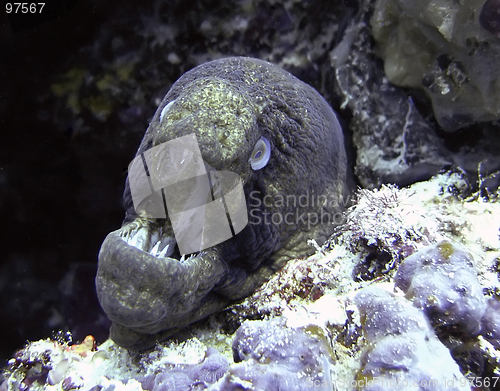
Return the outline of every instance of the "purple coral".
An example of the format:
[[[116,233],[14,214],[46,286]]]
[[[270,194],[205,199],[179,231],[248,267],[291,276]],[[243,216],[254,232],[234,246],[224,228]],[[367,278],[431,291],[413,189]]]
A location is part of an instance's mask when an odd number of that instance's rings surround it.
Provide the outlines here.
[[[283,320],[276,320],[247,322],[238,329],[233,344],[233,354],[236,364],[231,367],[228,373],[219,384],[219,390],[235,390],[248,389],[249,383],[254,390],[279,391],[295,391],[310,390],[313,385],[315,390],[331,390],[331,379],[329,378],[332,361],[328,343],[318,326],[314,326],[298,329],[287,328]]]
[[[185,373],[179,372],[170,371],[158,374],[155,379],[154,384],[152,391],[186,391],[191,389],[193,382]]]
[[[146,390],[155,391],[179,391],[202,390],[207,388],[212,384],[218,381],[228,371],[229,365],[228,360],[214,348],[208,348],[205,359],[201,363],[194,365],[179,365],[154,375],[149,375],[141,380],[142,388]]]
[[[454,391],[470,389],[465,381],[461,383],[458,379],[464,379],[457,365],[453,360],[448,350],[437,338],[422,311],[416,308],[405,298],[395,296],[390,293],[374,287],[369,287],[360,291],[355,297],[355,302],[360,312],[362,327],[368,345],[362,356],[361,367],[356,376],[357,386],[365,391],[389,390],[393,391],[405,389],[409,385],[421,390],[426,389]],[[445,380],[452,379],[451,383]]]
[[[365,288],[358,293],[355,297],[355,302],[361,314],[361,323],[363,327],[364,335],[368,343],[373,343],[388,335],[399,335],[424,330],[430,330],[428,321],[423,315],[422,311],[412,306],[410,302],[406,300],[398,300],[389,293],[377,288]]]
[[[399,268],[395,278],[396,285],[406,293],[406,297],[417,307],[421,308],[434,326],[472,336],[477,335],[481,329],[481,319],[486,309],[487,304],[472,261],[469,255],[455,245],[445,241],[436,245],[430,246],[406,258]]]
[[[189,376],[192,380],[197,381],[201,381],[207,383],[214,383],[222,377],[226,373],[229,368],[228,360],[215,349],[209,348],[207,352],[207,358],[200,364],[196,366],[190,371]]]

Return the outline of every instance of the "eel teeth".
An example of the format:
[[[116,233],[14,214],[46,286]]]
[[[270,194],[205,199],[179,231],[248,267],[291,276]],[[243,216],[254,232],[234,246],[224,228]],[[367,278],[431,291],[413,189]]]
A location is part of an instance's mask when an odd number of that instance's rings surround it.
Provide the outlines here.
[[[172,255],[175,249],[175,239],[168,236],[163,237],[163,231],[161,228],[157,229],[152,229],[149,227],[143,225],[132,223],[119,233],[120,237],[128,243],[128,245],[133,246],[158,258],[164,258]]]
[[[170,245],[171,244],[168,244],[158,253],[157,257],[162,258],[167,256]]]
[[[147,229],[141,228],[136,231],[131,233],[127,241],[129,245],[133,246],[141,250],[144,250],[147,243],[148,243],[149,237],[148,239],[149,234]]]
[[[158,254],[160,251],[160,241],[158,241],[153,247],[150,252],[153,255],[158,256]],[[165,246],[168,247],[168,246],[169,245]]]
[[[200,253],[196,254],[192,253],[194,254],[189,255],[186,259],[186,255],[184,254],[182,255],[180,260],[179,261],[179,262],[183,263],[181,262],[186,262],[191,260],[197,256],[199,256]]]

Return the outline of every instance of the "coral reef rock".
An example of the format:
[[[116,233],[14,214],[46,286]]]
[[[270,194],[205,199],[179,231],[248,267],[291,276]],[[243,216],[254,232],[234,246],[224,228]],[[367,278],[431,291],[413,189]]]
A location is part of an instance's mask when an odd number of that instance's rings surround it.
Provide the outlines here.
[[[343,101],[341,108],[346,108],[353,115],[349,127],[353,133],[353,143],[357,150],[355,171],[357,178],[363,187],[371,188],[378,187],[383,183],[395,183],[402,186],[432,177],[445,165],[450,163],[452,159],[442,140],[437,136],[433,128],[419,111],[413,100],[405,91],[389,82],[375,53],[371,28],[367,23],[370,8],[366,5],[367,10],[360,13],[355,22],[347,28],[340,42],[330,53],[331,66],[335,73],[336,91]]]
[[[358,387],[362,386],[364,391],[387,390],[401,390],[408,386],[420,389],[429,389],[454,391],[471,389],[450,354],[449,350],[440,342],[422,311],[416,308],[406,299],[396,297],[390,293],[376,287],[370,287],[362,290],[355,296],[355,301],[360,311],[364,335],[369,345],[364,352],[361,361],[361,367],[357,375],[357,381]]]
[[[295,329],[286,327],[282,319],[278,318],[268,321],[249,321],[242,325],[236,333],[233,344],[234,364],[220,385],[220,390],[232,390],[251,389],[255,390],[298,391],[307,390],[313,388],[319,390],[330,390],[332,382],[330,377],[333,361],[329,344],[319,327],[313,326]]]
[[[400,288],[406,293],[406,297],[413,302],[415,306],[422,309],[430,320],[434,327],[448,327],[471,336],[477,335],[481,329],[481,319],[487,307],[487,301],[477,277],[477,273],[470,255],[450,242],[444,241],[438,244],[430,246],[406,258],[399,268],[395,278],[396,286]]]
[[[377,42],[379,55],[383,58],[385,72],[389,80],[396,85],[424,89],[432,101],[435,117],[443,129],[452,131],[476,122],[489,121],[500,118],[500,70],[497,65],[500,61],[500,38],[497,31],[500,23],[500,6],[498,1],[470,0],[457,1],[451,0],[378,0],[371,21],[374,37]]]

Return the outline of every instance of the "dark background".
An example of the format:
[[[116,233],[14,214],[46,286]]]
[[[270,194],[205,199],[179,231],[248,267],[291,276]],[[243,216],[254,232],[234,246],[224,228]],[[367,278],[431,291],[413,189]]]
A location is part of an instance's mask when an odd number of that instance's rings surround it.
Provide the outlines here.
[[[95,40],[101,27],[117,2],[94,3],[81,1],[58,17],[41,24],[20,18],[16,21],[3,18],[1,23],[0,104],[0,215],[3,222],[1,230],[0,303],[0,356],[2,364],[17,349],[22,347],[26,341],[51,336],[53,330],[72,330],[77,340],[91,333],[102,341],[107,335],[107,322],[98,305],[93,286],[97,256],[100,244],[108,232],[119,227],[122,217],[120,202],[124,171],[141,135],[136,134],[124,140],[125,144],[116,148],[111,141],[113,130],[102,127],[92,134],[73,137],[71,120],[61,122],[51,116],[55,114],[53,101],[41,100],[48,92],[57,75],[66,71],[69,63],[77,60],[79,48]]]

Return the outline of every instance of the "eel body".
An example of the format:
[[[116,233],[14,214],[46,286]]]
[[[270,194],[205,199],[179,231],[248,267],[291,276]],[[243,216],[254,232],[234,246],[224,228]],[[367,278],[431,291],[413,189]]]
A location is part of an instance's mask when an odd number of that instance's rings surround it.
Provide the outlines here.
[[[210,247],[182,255],[167,209],[164,218],[148,214],[147,209],[137,210],[133,197],[134,185],[130,166],[124,196],[126,217],[122,227],[107,236],[101,247],[96,282],[97,292],[101,305],[112,322],[111,337],[117,344],[130,349],[140,350],[151,346],[190,324],[218,311],[234,301],[248,296],[291,258],[307,256],[315,250],[307,244],[308,239],[314,239],[321,243],[326,240],[340,220],[351,190],[352,177],[348,168],[342,131],[334,112],[317,91],[279,67],[265,61],[242,57],[232,57],[205,63],[187,72],[176,81],[159,106],[145,134],[136,156],[142,159],[163,144],[190,135],[195,137],[207,173],[228,172],[237,174],[246,205],[248,222],[229,239]],[[169,191],[172,198],[188,198],[182,187],[172,186]],[[176,161],[174,156],[171,163],[180,165],[183,161]]]

